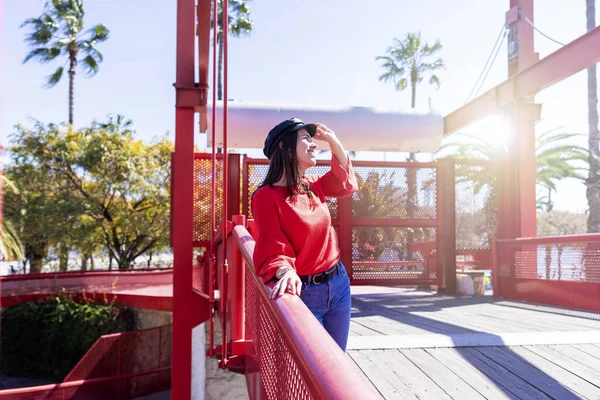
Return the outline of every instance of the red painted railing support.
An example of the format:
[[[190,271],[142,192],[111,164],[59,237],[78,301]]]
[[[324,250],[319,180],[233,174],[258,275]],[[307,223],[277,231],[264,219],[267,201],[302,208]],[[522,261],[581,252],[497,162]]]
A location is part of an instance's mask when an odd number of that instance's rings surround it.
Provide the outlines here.
[[[233,342],[245,340],[245,262],[241,254],[239,247],[232,243],[231,248],[232,252],[232,256],[228,280],[229,280],[230,308],[230,316],[229,320],[231,324],[230,328],[231,340]],[[236,215],[232,217],[233,226],[240,226],[245,227],[246,219],[245,215]]]
[[[499,257],[496,237],[492,237],[490,240],[490,244],[492,256],[492,274],[493,296],[495,299],[501,297],[500,289],[499,270]]]

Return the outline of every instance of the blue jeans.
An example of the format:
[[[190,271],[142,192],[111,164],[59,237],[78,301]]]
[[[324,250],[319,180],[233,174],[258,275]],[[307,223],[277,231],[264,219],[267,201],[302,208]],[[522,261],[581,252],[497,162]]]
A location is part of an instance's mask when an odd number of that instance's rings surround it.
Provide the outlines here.
[[[344,266],[340,261],[338,264],[338,274],[327,282],[317,284],[311,283],[303,284],[300,297],[307,307],[313,314],[344,352],[345,352],[349,333],[351,306],[351,302],[350,281]]]

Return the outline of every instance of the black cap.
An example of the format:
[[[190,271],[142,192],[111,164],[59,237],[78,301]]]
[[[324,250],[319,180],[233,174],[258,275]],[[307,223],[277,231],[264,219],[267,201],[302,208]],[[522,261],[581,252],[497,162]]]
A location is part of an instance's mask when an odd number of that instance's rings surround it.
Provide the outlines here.
[[[316,125],[311,123],[305,123],[297,118],[291,118],[280,123],[270,130],[265,140],[263,151],[266,157],[270,159],[276,147],[285,135],[289,133],[295,132],[301,129],[306,129],[309,134],[314,137],[316,133]]]

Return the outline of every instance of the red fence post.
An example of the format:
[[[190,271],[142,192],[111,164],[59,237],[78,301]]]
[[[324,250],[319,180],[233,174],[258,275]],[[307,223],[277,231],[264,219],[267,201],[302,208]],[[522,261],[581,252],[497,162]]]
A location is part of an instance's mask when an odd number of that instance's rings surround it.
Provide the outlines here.
[[[501,297],[500,289],[499,274],[499,254],[497,246],[497,241],[496,237],[492,237],[490,240],[491,251],[492,255],[492,274],[493,296],[495,299]]]
[[[339,223],[338,234],[338,240],[340,251],[340,258],[346,269],[352,283],[353,278],[352,255],[352,247],[353,243],[352,236],[352,196],[341,198],[337,198],[337,218]]]
[[[443,286],[446,294],[453,295],[456,293],[456,201],[455,189],[456,189],[455,167],[455,161],[452,159],[443,159],[439,161],[438,176],[438,189],[437,191],[439,207],[437,211],[438,228],[438,239],[437,247],[438,255],[441,251],[441,257],[438,256],[438,260],[441,260],[441,269],[439,266],[437,271],[443,271]]]
[[[230,322],[231,342],[241,341],[245,340],[245,262],[238,246],[232,242],[231,245],[232,255],[228,280],[229,278],[230,309]],[[234,226],[240,225],[245,227],[246,217],[243,215],[233,215],[232,220]],[[233,354],[235,355],[235,346],[232,346]]]

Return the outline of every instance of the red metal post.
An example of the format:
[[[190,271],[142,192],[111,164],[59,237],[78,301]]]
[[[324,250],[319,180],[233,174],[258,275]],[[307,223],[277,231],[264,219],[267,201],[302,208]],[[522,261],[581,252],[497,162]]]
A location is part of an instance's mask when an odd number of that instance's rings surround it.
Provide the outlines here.
[[[509,142],[509,162],[511,187],[509,191],[511,198],[511,214],[517,218],[514,225],[515,231],[511,232],[512,237],[536,236],[537,230],[535,189],[536,185],[535,138],[535,123],[539,116],[540,109],[538,105],[532,104],[533,98],[528,98],[526,103],[517,104],[510,109],[507,114],[511,122],[512,131]],[[508,62],[509,76],[512,76],[528,68],[539,60],[539,56],[534,50],[534,35],[533,28],[524,18],[534,21],[533,0],[510,0],[510,9],[517,8],[521,17],[509,25],[510,39],[516,46],[509,46],[510,49],[517,48],[517,52],[509,52],[509,58]]]
[[[353,239],[352,224],[352,197],[351,197],[338,198],[337,203],[338,206],[337,211],[337,219],[339,223],[338,232],[338,239],[340,251],[340,258],[346,269],[352,283],[353,277],[352,254]]]
[[[230,331],[231,335],[230,339],[233,342],[245,340],[245,268],[246,270],[245,262],[238,246],[232,242],[231,245],[232,257],[230,265],[229,278],[229,292],[230,296],[229,319],[231,323]],[[232,220],[234,226],[241,226],[245,227],[246,219],[245,215],[233,215]]]
[[[249,160],[245,154],[242,164],[242,214],[248,217],[249,215],[249,199],[251,194],[249,192]]]
[[[172,390],[173,399],[191,399],[192,343],[192,333],[193,321],[189,308],[193,303],[192,296],[193,214],[194,112],[194,107],[186,107],[176,104],[176,120],[175,159],[176,168],[172,177],[175,190],[173,194],[173,246],[174,260],[173,293]],[[177,0],[177,45],[176,90],[195,87],[194,69],[196,17],[195,0]]]
[[[490,244],[492,256],[492,277],[493,293],[493,297],[498,298],[501,296],[500,290],[499,273],[499,255],[497,245],[497,240],[495,236],[490,239]]]
[[[438,261],[441,261],[441,269],[439,266],[437,271],[443,271],[443,285],[445,293],[453,296],[456,292],[456,239],[455,216],[456,203],[455,196],[456,181],[455,174],[455,163],[453,159],[443,159],[439,161],[437,188],[437,194],[438,200],[437,217],[439,225],[437,229],[439,238],[437,243]]]

